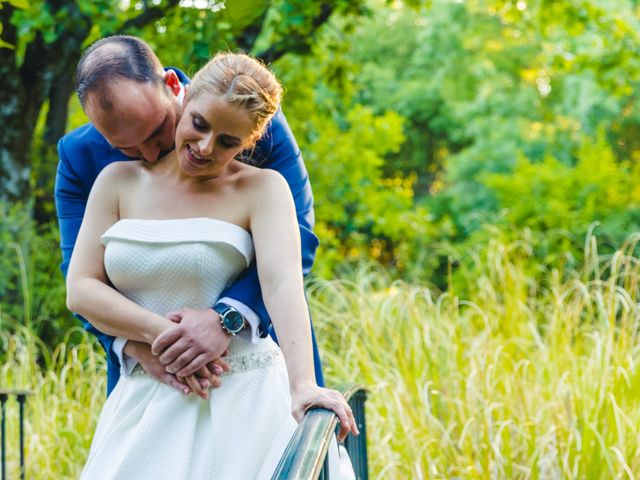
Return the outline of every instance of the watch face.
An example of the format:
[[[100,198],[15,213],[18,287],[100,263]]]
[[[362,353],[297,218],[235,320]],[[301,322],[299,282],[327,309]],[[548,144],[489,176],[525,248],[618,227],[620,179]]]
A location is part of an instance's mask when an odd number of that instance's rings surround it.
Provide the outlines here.
[[[229,331],[234,332],[239,332],[242,328],[244,324],[244,319],[242,315],[236,311],[232,310],[227,312],[224,318],[224,322],[225,326]]]

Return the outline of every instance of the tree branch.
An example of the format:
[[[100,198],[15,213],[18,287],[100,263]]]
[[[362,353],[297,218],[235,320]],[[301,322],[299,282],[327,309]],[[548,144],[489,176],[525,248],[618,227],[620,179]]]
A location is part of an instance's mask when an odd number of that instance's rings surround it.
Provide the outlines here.
[[[268,64],[275,61],[285,54],[291,52],[304,53],[309,51],[311,47],[311,43],[315,34],[320,27],[325,24],[333,12],[335,8],[334,4],[323,3],[320,10],[319,14],[313,18],[310,31],[305,35],[290,35],[277,42],[267,49],[256,55],[261,59]]]
[[[0,73],[5,79],[8,76],[16,75],[17,71],[16,60],[17,36],[16,28],[10,21],[12,15],[15,9],[10,3],[5,3],[0,10],[0,24],[2,27],[2,33],[0,38],[4,41],[14,46],[14,48],[0,48]]]
[[[177,6],[180,0],[168,0],[166,5],[162,6],[157,6],[150,8],[145,8],[141,14],[126,21],[118,28],[116,30],[113,34],[125,34],[132,30],[139,29],[145,26],[151,22],[159,19],[166,15],[167,12]]]
[[[269,9],[267,5],[264,9],[261,15],[253,22],[246,27],[236,38],[236,43],[238,48],[246,52],[251,52],[257,39],[262,31]]]

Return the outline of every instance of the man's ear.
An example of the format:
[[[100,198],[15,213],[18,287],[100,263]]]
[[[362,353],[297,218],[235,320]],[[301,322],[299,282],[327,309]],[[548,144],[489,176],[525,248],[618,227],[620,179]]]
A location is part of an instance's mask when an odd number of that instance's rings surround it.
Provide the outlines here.
[[[166,85],[167,85],[174,95],[178,96],[181,90],[181,87],[179,79],[175,71],[170,69],[165,72],[163,80]]]

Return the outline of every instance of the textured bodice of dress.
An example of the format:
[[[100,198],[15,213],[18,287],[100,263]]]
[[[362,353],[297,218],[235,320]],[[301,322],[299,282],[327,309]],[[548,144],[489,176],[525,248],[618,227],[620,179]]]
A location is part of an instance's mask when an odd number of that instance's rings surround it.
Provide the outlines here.
[[[161,315],[180,308],[208,308],[214,305],[220,294],[250,263],[254,254],[252,238],[248,231],[234,224],[210,218],[187,218],[158,220],[122,219],[117,222],[103,234],[102,241],[105,246],[104,262],[107,275],[116,289],[139,305]]]

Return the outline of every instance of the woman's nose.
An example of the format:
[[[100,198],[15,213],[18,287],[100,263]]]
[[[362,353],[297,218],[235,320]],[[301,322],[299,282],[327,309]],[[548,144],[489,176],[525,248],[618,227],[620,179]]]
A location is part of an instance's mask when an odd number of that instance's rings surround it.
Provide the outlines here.
[[[207,156],[213,153],[214,141],[213,135],[207,135],[201,139],[198,143],[198,148],[200,152],[199,153],[203,156]]]

